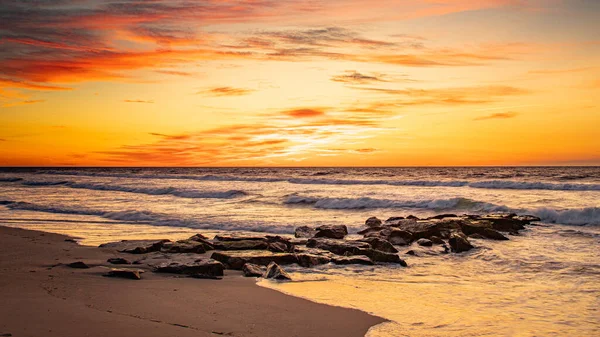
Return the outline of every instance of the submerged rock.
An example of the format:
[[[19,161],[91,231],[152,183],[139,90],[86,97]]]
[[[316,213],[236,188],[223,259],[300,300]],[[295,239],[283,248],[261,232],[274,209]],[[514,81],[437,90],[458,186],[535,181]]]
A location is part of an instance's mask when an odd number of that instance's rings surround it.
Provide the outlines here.
[[[100,245],[99,247],[102,248],[114,249],[120,252],[128,253],[133,254],[144,254],[159,251],[165,243],[170,242],[170,240],[166,239],[160,240],[124,240],[117,242],[105,243]]]
[[[343,239],[348,233],[347,227],[344,225],[324,225],[316,228],[317,232],[314,236],[316,238],[324,238],[339,239]]]
[[[268,279],[285,280],[291,281],[292,280],[290,276],[276,263],[275,262],[271,262],[267,267],[267,269],[263,277]]]
[[[263,266],[258,265],[250,263],[243,264],[242,271],[245,277],[261,277],[267,269]]]
[[[295,233],[294,233],[296,238],[312,238],[317,232],[317,230],[308,226],[302,226],[295,229]]]
[[[120,269],[113,268],[103,275],[104,276],[109,277],[128,278],[126,279],[140,280],[141,278],[141,273],[145,272],[144,271],[139,269],[126,269],[118,268]]]
[[[214,252],[211,256],[212,259],[219,261],[227,266],[228,269],[241,270],[244,264],[249,263],[265,266],[272,262],[275,262],[282,265],[297,263],[298,261],[296,255],[291,253],[275,253],[265,250],[263,251],[238,251],[218,252]]]
[[[474,248],[470,243],[467,238],[463,233],[455,232],[450,235],[449,241],[450,247],[452,251],[458,253],[470,250],[470,249]]]

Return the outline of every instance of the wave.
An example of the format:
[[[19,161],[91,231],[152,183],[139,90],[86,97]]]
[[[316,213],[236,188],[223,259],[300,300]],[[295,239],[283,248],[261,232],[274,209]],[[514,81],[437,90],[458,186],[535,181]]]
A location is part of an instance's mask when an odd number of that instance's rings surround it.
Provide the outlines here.
[[[52,186],[63,185],[68,184],[68,181],[25,181],[21,182],[22,185],[31,186]]]
[[[295,225],[286,224],[284,225],[279,224],[244,221],[237,221],[229,220],[221,222],[213,222],[202,221],[195,219],[175,216],[168,214],[142,210],[104,211],[79,207],[75,208],[59,206],[52,206],[7,200],[0,200],[0,204],[14,210],[22,210],[61,214],[67,214],[95,216],[117,221],[125,221],[156,226],[179,227],[183,227],[196,229],[234,231],[240,231],[259,232],[280,234],[293,233]]]
[[[114,191],[154,195],[171,195],[184,198],[213,198],[226,199],[249,195],[245,192],[240,190],[216,191],[201,191],[189,189],[183,189],[172,187],[162,187],[150,188],[115,185],[108,185],[84,183],[74,183],[72,182],[65,185],[72,188],[106,191]]]
[[[321,198],[293,195],[289,195],[283,204],[297,204],[311,205],[315,208],[324,209],[351,210],[372,209],[389,208],[426,209],[438,211],[447,211],[451,210],[465,212],[481,213],[490,212],[512,212],[520,214],[529,214],[537,216],[541,218],[543,222],[567,225],[600,225],[600,207],[593,207],[570,209],[533,208],[532,209],[522,208],[513,208],[503,205],[499,205],[491,203],[464,198],[457,198],[421,200],[401,200],[379,199],[365,197],[361,198]]]
[[[166,179],[208,181],[231,181],[254,182],[283,182],[295,184],[338,185],[378,185],[401,186],[442,187],[465,187],[487,189],[546,190],[569,191],[600,191],[600,184],[594,183],[563,183],[541,182],[531,182],[511,180],[489,180],[479,181],[457,180],[372,180],[350,179],[306,178],[244,176],[224,175],[194,175],[158,174],[142,174],[87,172],[51,171],[45,171],[44,174],[61,175],[87,176],[100,177],[117,177],[137,179]],[[326,172],[318,172],[313,175],[323,174]]]
[[[4,178],[0,178],[0,182],[16,182],[24,180],[22,179],[24,178],[12,177],[8,177]]]

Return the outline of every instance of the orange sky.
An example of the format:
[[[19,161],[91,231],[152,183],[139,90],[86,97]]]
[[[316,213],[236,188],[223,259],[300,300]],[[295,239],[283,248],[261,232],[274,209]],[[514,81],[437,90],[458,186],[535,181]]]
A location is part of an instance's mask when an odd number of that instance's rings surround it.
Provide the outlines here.
[[[49,2],[8,1],[0,7],[0,166],[316,166],[519,165],[600,165],[600,46],[600,2],[582,0],[377,0],[288,0],[118,1],[60,0]]]

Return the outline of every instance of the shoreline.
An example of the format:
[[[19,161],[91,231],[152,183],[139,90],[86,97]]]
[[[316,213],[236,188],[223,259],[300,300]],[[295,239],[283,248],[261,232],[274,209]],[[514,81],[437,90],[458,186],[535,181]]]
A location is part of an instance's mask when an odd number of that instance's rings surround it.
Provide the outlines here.
[[[254,280],[241,277],[241,273],[227,270],[223,280],[207,280],[186,278],[145,272],[141,281],[101,277],[110,265],[105,261],[111,257],[128,256],[110,250],[80,245],[65,240],[72,238],[65,235],[4,226],[0,225],[0,269],[5,277],[0,280],[0,296],[5,304],[0,307],[0,334],[16,336],[128,336],[133,335],[156,336],[278,336],[282,334],[293,336],[364,336],[370,328],[387,321],[358,310],[320,304],[257,285]],[[61,265],[75,261],[83,261],[90,265],[91,269],[74,269]]]

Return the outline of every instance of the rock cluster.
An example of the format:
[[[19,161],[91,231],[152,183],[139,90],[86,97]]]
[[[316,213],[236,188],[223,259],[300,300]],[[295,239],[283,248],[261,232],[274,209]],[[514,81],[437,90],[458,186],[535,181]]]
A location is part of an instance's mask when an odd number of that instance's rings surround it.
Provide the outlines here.
[[[444,254],[451,252],[460,253],[475,248],[468,238],[499,240],[509,240],[503,233],[516,234],[529,223],[541,219],[531,216],[520,216],[513,214],[464,215],[442,214],[422,220],[414,216],[390,218],[384,221],[372,216],[364,222],[367,228],[358,232],[361,238],[351,240],[346,238],[349,229],[343,225],[325,225],[314,228],[306,226],[296,228],[293,239],[283,237],[239,234],[217,235],[212,240],[199,233],[187,239],[173,242],[168,240],[131,240],[104,244],[99,247],[112,249],[125,253],[143,255],[132,264],[147,264],[154,272],[179,274],[199,278],[220,278],[226,269],[241,270],[245,276],[288,280],[292,278],[279,266],[294,264],[307,268],[328,263],[343,265],[353,264],[368,265],[387,263],[408,266],[400,256],[402,247],[412,245],[410,250],[403,253],[416,256]],[[111,276],[137,278],[127,270],[114,268]],[[129,264],[124,258],[114,258],[107,261],[114,264]]]

